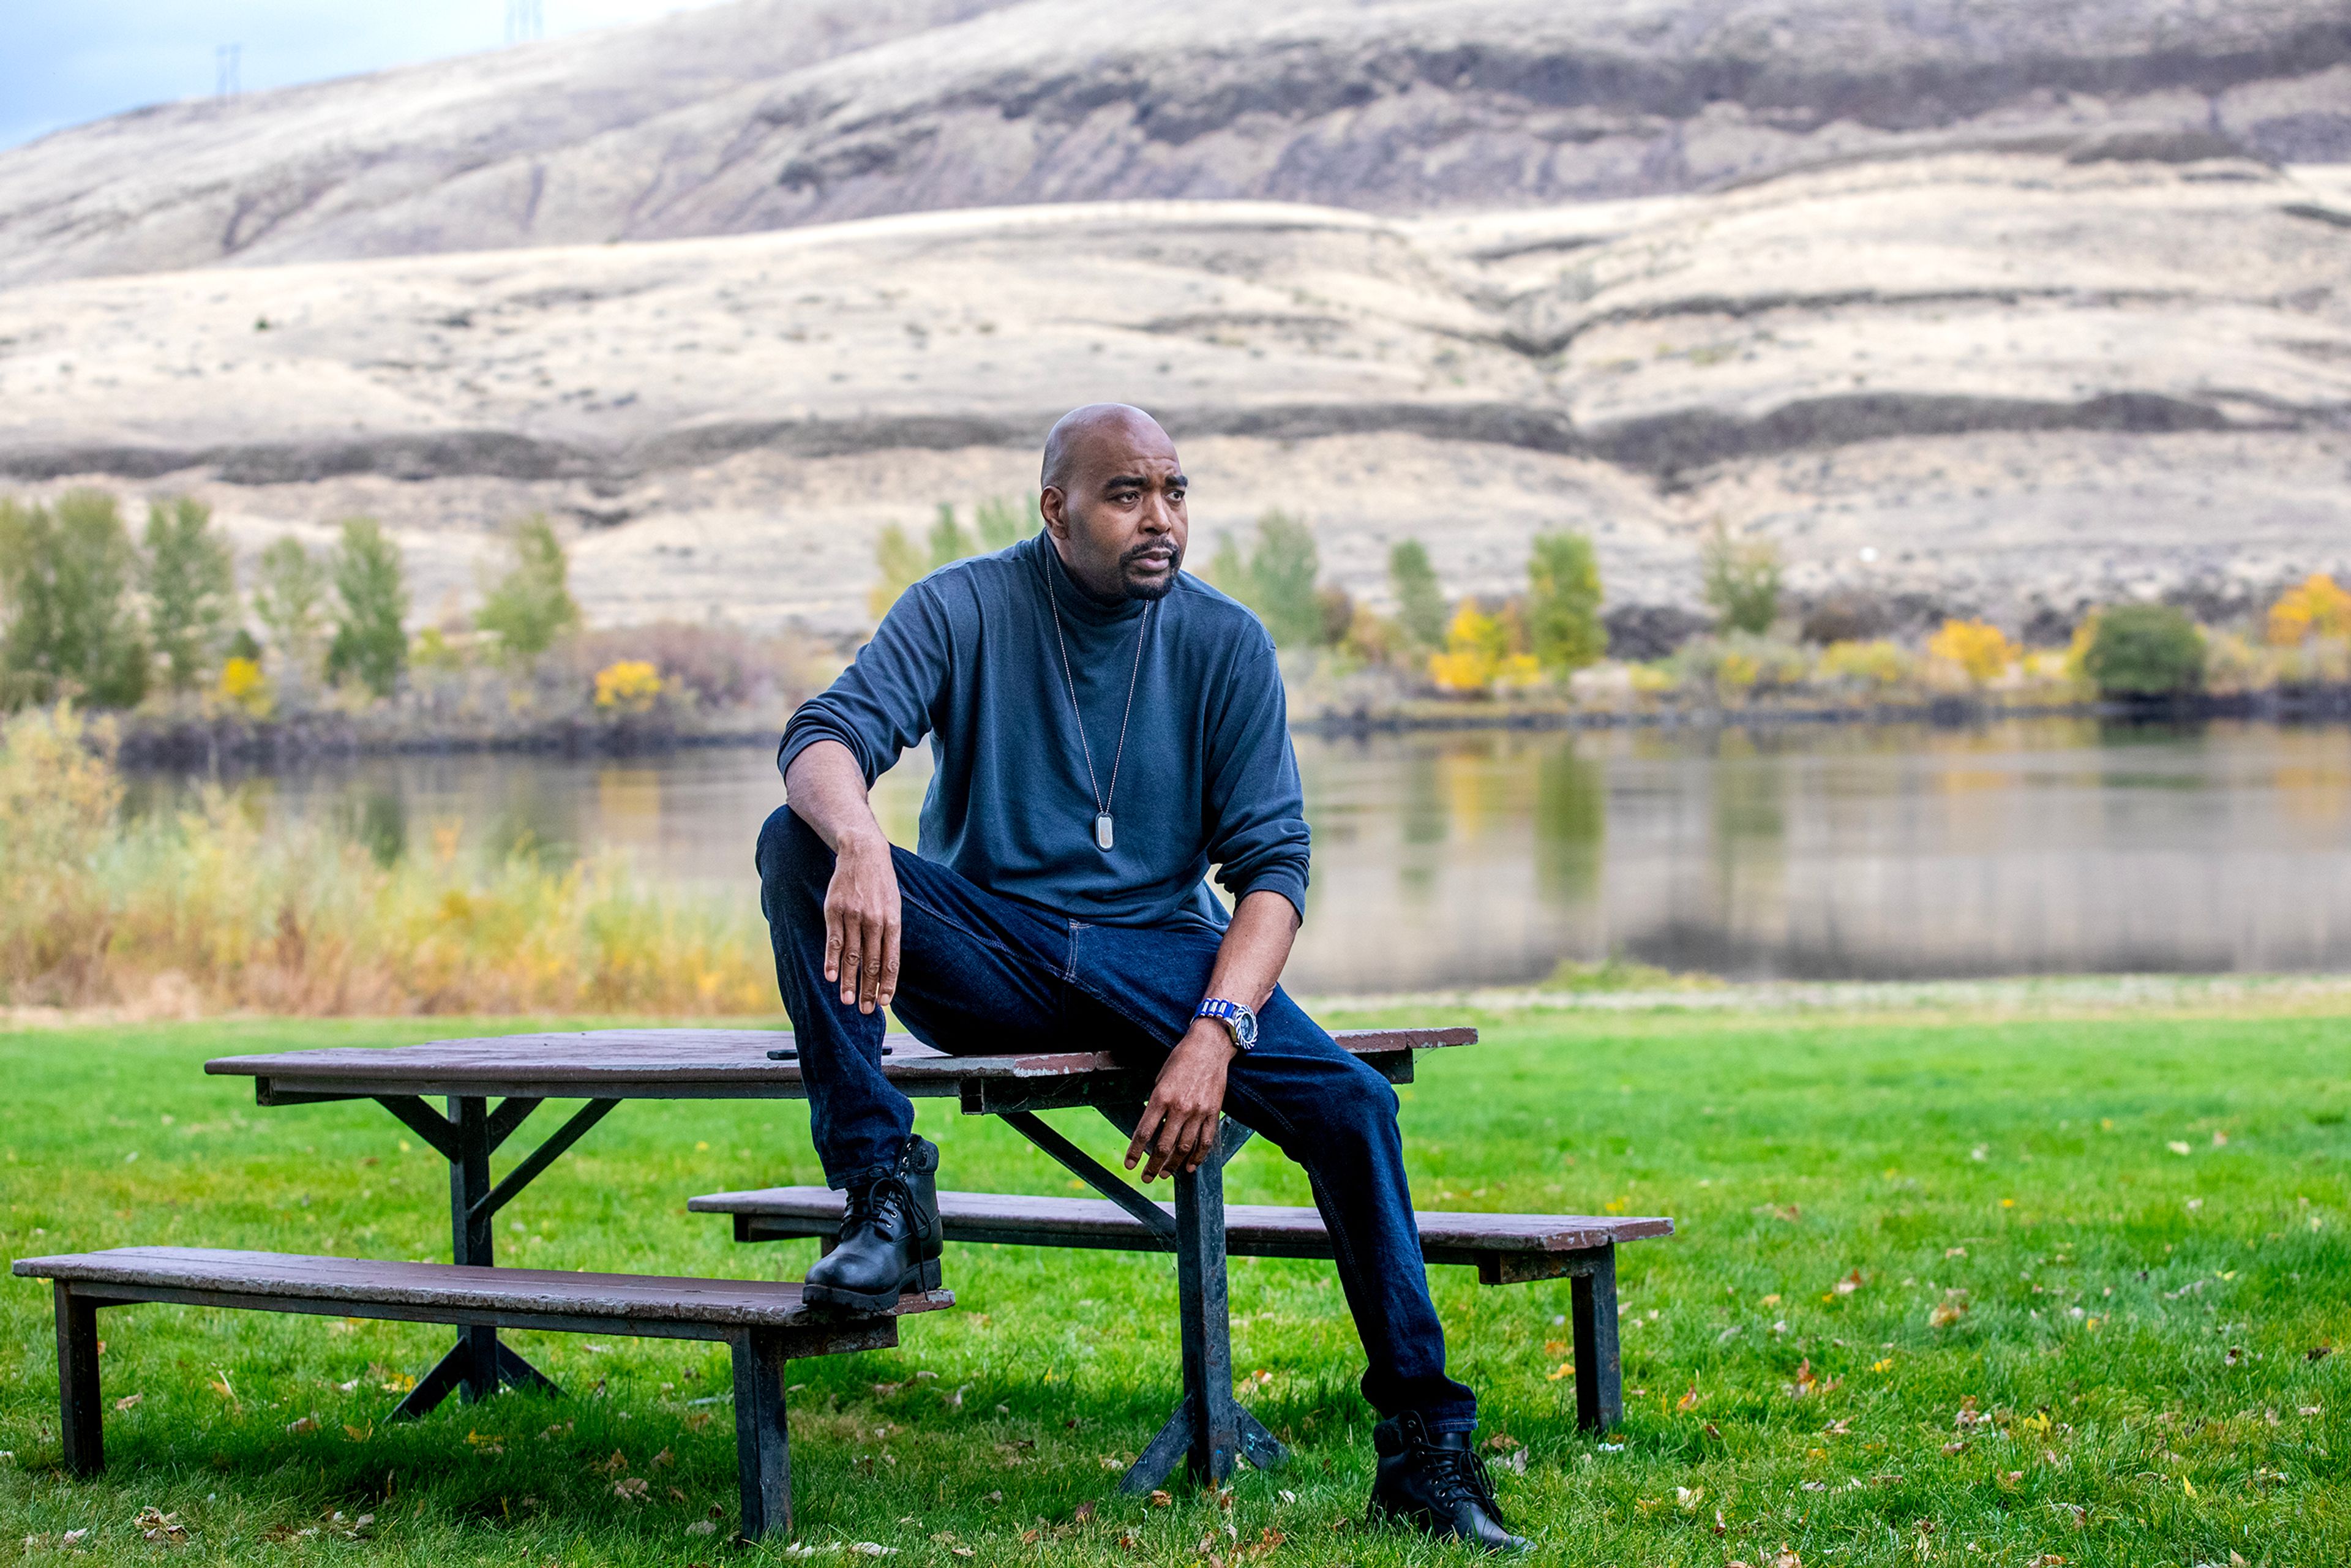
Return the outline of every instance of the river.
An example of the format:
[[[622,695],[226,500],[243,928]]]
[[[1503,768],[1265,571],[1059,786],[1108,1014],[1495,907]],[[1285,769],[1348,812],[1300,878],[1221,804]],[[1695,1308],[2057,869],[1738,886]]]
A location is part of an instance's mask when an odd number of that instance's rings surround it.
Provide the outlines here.
[[[2351,970],[2351,729],[2222,724],[2164,729],[2065,718],[1957,729],[1807,726],[1720,729],[1437,733],[1297,742],[1315,842],[1313,893],[1289,978],[1305,993],[1362,993],[1536,981],[1562,962],[1625,958],[1738,977],[1907,978],[2100,972]],[[625,854],[649,877],[755,902],[750,845],[781,790],[767,750],[728,747],[620,761],[487,755],[387,758],[241,781],[235,787],[271,816],[336,815],[388,858],[453,822],[477,842],[565,859],[593,852]],[[883,779],[876,805],[892,836],[910,845],[928,760],[916,753]],[[187,781],[147,779],[145,804],[166,803]]]

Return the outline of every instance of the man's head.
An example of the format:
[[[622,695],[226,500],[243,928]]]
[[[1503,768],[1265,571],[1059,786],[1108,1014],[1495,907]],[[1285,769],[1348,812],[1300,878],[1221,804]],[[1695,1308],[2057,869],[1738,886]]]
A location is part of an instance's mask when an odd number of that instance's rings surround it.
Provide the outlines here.
[[[1050,434],[1044,449],[1040,513],[1064,568],[1079,584],[1101,600],[1158,600],[1175,586],[1187,540],[1186,483],[1171,440],[1151,416],[1129,405],[1103,403],[1079,408],[1061,417]]]

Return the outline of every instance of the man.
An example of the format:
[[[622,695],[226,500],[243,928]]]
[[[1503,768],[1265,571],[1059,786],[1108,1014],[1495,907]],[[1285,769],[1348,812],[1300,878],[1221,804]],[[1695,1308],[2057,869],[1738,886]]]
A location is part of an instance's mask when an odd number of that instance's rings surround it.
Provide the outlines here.
[[[847,673],[789,719],[778,754],[789,803],[767,820],[757,854],[783,999],[795,1028],[816,1146],[831,1186],[849,1195],[840,1242],[806,1277],[809,1300],[872,1310],[940,1281],[935,1146],[913,1133],[912,1105],[879,1071],[887,1009],[926,1044],[959,1054],[1107,1048],[1156,1067],[1156,1082],[1125,1156],[1144,1180],[1200,1166],[1226,1109],[1307,1167],[1369,1364],[1361,1386],[1381,1416],[1372,1511],[1495,1549],[1516,1549],[1471,1444],[1475,1396],[1447,1375],[1402,1161],[1394,1091],[1335,1043],[1276,986],[1302,915],[1310,843],[1273,644],[1249,610],[1180,571],[1187,541],[1185,477],[1166,434],[1140,410],[1105,403],[1074,410],[1050,433],[1042,462],[1042,533],[1006,550],[940,569],[904,592]],[[914,855],[890,846],[868,803],[872,780],[927,735],[935,761]],[[1229,919],[1204,881],[1210,866],[1235,903]]]

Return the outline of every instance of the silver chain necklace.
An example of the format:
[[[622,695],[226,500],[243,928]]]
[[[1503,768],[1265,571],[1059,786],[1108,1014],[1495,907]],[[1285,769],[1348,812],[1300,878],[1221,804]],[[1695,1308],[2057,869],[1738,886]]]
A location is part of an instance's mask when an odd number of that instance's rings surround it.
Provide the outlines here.
[[[1094,838],[1100,851],[1109,853],[1114,847],[1114,830],[1111,804],[1114,797],[1139,671],[1153,605],[1147,603],[1140,621],[1135,658],[1117,744],[1109,794],[1102,793],[1094,768],[1075,688],[1052,578],[1053,563],[1046,562],[1044,572],[1068,693],[1089,778],[1089,787],[1098,809],[1094,821]]]

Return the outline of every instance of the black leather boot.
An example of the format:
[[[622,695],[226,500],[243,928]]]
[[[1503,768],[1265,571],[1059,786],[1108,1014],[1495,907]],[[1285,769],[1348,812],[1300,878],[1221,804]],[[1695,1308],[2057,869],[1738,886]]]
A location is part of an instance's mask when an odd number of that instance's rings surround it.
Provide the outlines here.
[[[1369,1507],[1369,1518],[1408,1523],[1442,1539],[1458,1539],[1491,1552],[1530,1550],[1532,1542],[1506,1530],[1489,1475],[1471,1446],[1470,1434],[1430,1433],[1419,1414],[1409,1412],[1378,1424],[1374,1433],[1378,1465]]]
[[[849,1193],[844,1220],[834,1247],[808,1271],[802,1299],[810,1302],[874,1312],[887,1311],[908,1291],[938,1289],[943,1281],[939,1259],[943,1249],[935,1183],[940,1154],[935,1145],[916,1134],[908,1138],[894,1172]]]

